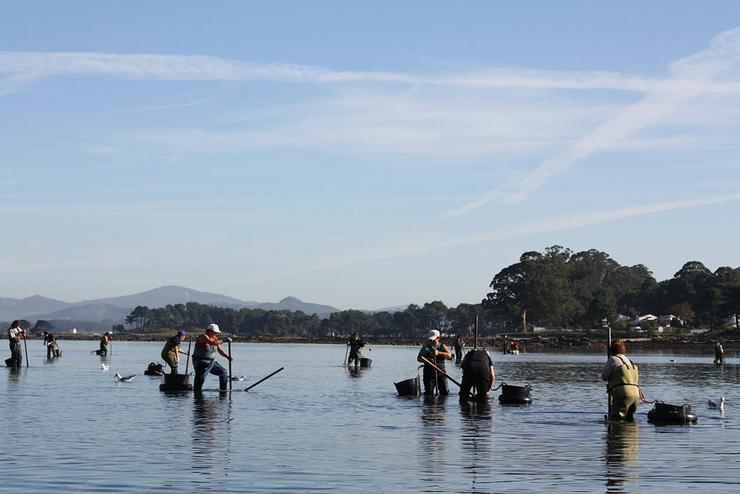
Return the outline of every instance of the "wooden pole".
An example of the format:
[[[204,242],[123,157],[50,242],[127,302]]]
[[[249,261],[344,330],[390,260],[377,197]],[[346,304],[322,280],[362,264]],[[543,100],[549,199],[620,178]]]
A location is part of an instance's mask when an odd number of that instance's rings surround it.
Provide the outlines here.
[[[189,364],[191,349],[192,341],[191,336],[188,336],[188,352],[186,356],[186,367],[185,372],[186,376],[188,374]]]
[[[612,402],[611,398],[611,394],[609,390],[608,381],[607,383],[607,397],[608,405],[607,409],[608,413],[607,416],[607,420],[611,419],[611,406]],[[609,324],[607,327],[608,331],[607,332],[608,339],[607,350],[607,363],[610,356],[611,336],[611,328]]]
[[[426,357],[422,356],[422,360],[431,366],[441,374],[451,381],[459,387],[461,387],[461,384],[442,370],[441,368],[437,366],[429,360]]]
[[[245,391],[248,391],[262,382],[266,380],[276,374],[280,372],[285,368],[283,367],[282,367],[277,370],[266,376],[255,383],[246,388]]]
[[[228,371],[229,375],[229,391],[231,391],[233,382],[232,379],[232,359],[231,342],[231,338],[228,338],[227,343],[228,343],[229,363],[229,367]]]
[[[348,358],[349,347],[350,347],[349,343],[347,343],[346,348],[344,360],[342,365],[349,365],[347,358]]]
[[[27,343],[26,334],[24,330],[23,337],[24,344],[26,363],[26,367],[29,367],[28,355],[27,348]]]
[[[475,317],[474,336],[474,349],[477,349],[479,330],[479,317],[477,313]]]

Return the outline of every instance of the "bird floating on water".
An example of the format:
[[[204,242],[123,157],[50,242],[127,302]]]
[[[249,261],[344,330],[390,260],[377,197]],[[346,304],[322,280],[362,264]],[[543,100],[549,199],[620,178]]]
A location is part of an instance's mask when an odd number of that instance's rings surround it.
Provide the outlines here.
[[[246,378],[243,374],[242,376],[238,377],[235,376],[231,378],[233,382],[234,381],[237,381],[242,382],[246,380]]]
[[[135,375],[125,376],[121,376],[117,371],[114,376],[114,377],[117,381],[124,382],[130,382],[137,376]]]
[[[719,400],[715,401],[710,399],[711,400],[707,400],[707,404],[709,408],[724,410],[725,399],[723,395]]]
[[[109,370],[109,365],[104,364],[106,363],[101,363],[101,370],[104,372]]]

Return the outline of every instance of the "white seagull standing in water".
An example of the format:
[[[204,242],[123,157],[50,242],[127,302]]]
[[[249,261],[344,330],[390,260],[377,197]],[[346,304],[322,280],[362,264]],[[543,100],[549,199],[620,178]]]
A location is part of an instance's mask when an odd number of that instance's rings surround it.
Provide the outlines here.
[[[718,401],[709,400],[708,399],[707,404],[709,408],[718,409],[721,411],[725,411],[724,410],[725,399],[723,395]]]
[[[114,376],[114,377],[117,381],[124,382],[131,382],[137,376],[135,375],[125,376],[121,376],[117,371]]]
[[[104,373],[105,372],[109,370],[109,365],[104,364],[106,363],[101,363],[101,369]]]

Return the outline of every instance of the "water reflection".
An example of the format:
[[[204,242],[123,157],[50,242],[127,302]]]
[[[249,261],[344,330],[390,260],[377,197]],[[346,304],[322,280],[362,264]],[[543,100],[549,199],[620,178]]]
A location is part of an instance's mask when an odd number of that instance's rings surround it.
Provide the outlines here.
[[[465,475],[470,477],[471,492],[491,492],[491,485],[493,481],[493,450],[492,443],[493,421],[491,402],[487,399],[485,402],[475,403],[466,402],[460,404],[460,413],[462,421],[460,436],[463,455],[462,461],[464,466],[463,471]]]
[[[419,439],[420,463],[422,472],[421,479],[424,484],[428,484],[424,489],[435,491],[441,488],[444,478],[443,468],[445,463],[444,453],[445,439],[447,434],[444,429],[446,396],[424,396],[421,416],[422,424],[422,433]]]
[[[349,376],[353,378],[357,378],[362,377],[363,373],[363,369],[361,367],[357,366],[347,366],[347,368]]]
[[[622,493],[633,492],[636,483],[639,479],[638,465],[639,455],[639,427],[637,423],[620,422],[608,423],[607,429],[605,457],[606,467],[606,493]]]
[[[193,405],[192,470],[197,474],[201,475],[202,479],[194,479],[195,483],[207,483],[220,482],[228,464],[230,456],[231,443],[230,439],[231,433],[230,427],[231,415],[231,397],[229,393],[219,393],[215,395],[207,395],[203,393],[194,393]]]

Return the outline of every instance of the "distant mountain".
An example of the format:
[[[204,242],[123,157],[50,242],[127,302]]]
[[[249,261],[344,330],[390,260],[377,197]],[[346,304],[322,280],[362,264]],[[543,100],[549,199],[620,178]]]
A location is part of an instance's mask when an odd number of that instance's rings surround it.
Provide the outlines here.
[[[123,296],[90,300],[79,302],[75,305],[105,304],[132,309],[139,305],[154,308],[177,304],[185,304],[189,302],[227,307],[249,307],[257,305],[257,302],[247,302],[224,295],[194,290],[190,288],[179,286],[163,286],[147,291]]]
[[[258,304],[253,308],[258,308],[266,310],[281,310],[300,311],[309,314],[316,314],[321,317],[325,317],[334,312],[339,312],[339,309],[331,306],[304,302],[294,297],[284,297],[279,303],[262,303]]]
[[[48,321],[55,320],[65,320],[73,323],[77,321],[84,322],[94,322],[109,325],[122,323],[131,311],[131,309],[107,304],[87,304],[83,305],[74,305],[55,312],[43,314],[38,314],[33,316],[34,321],[39,319]]]
[[[80,327],[117,324],[124,322],[126,316],[138,305],[154,308],[191,302],[202,304],[239,309],[244,308],[260,308],[266,310],[282,310],[301,311],[307,314],[316,314],[323,318],[340,310],[335,307],[304,302],[294,297],[287,297],[277,303],[263,303],[246,301],[220,294],[199,291],[180,286],[163,286],[148,291],[122,296],[88,300],[74,303],[65,302],[40,296],[29,297],[24,299],[0,298],[0,320],[9,321],[16,319],[26,319],[34,322],[39,319],[50,321],[65,321],[65,326],[73,326],[78,322]]]
[[[37,295],[22,299],[6,298],[0,297],[0,320],[9,321],[17,319],[26,319],[34,314],[55,311],[73,305],[69,303]]]

